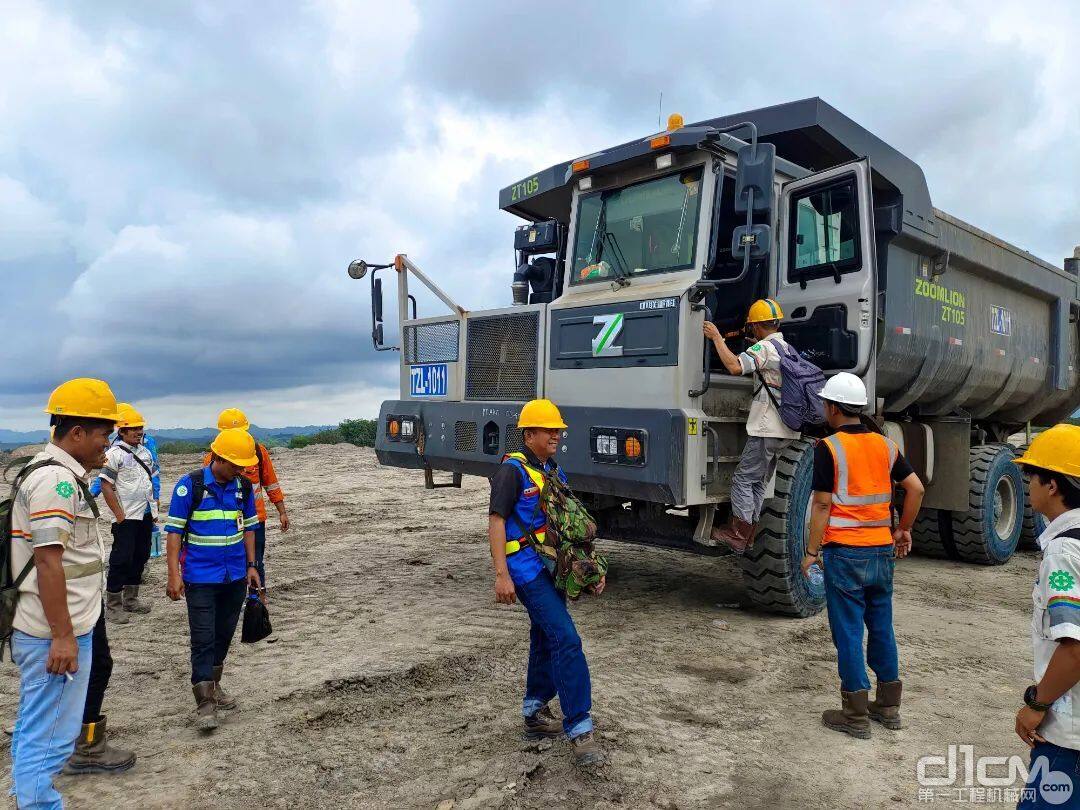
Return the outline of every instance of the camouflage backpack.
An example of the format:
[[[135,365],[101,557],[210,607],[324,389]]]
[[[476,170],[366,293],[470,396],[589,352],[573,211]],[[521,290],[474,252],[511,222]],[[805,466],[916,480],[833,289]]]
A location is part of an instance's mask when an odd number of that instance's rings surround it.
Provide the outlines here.
[[[527,532],[531,545],[542,555],[555,560],[555,583],[557,588],[564,591],[570,599],[576,600],[583,592],[599,583],[608,571],[608,562],[605,556],[596,551],[593,543],[597,529],[596,523],[585,507],[556,473],[542,470],[544,484],[535,508],[544,510],[547,521],[547,531],[544,543],[539,543],[531,530]]]

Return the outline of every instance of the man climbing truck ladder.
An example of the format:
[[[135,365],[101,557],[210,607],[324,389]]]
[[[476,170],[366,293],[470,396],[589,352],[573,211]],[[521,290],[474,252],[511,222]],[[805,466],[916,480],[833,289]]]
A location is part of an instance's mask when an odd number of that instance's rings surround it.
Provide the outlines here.
[[[351,263],[350,276],[370,279],[373,343],[388,351],[383,284],[396,279],[401,396],[382,404],[375,448],[381,464],[422,470],[430,487],[459,483],[461,474],[490,476],[506,453],[521,450],[516,423],[523,404],[539,397],[556,401],[571,430],[559,446],[559,464],[597,522],[599,537],[717,555],[710,529],[728,524],[739,501],[732,482],[746,441],[746,426],[757,381],[724,366],[702,334],[707,321],[723,336],[741,328],[754,301],[771,298],[783,312],[783,339],[830,377],[841,371],[856,375],[868,389],[868,417],[897,445],[925,487],[925,502],[913,530],[916,551],[991,566],[1009,560],[1024,529],[1025,484],[1007,437],[1029,425],[1052,425],[1077,409],[1079,257],[1054,266],[933,207],[922,171],[914,162],[818,98],[687,124],[674,115],[665,130],[547,168],[501,190],[500,207],[527,221],[514,233],[515,263],[508,306],[487,311],[462,307],[405,254],[385,264]],[[762,609],[793,616],[812,615],[824,606],[824,586],[801,575],[812,495],[814,433],[809,431],[781,451],[765,491],[754,543],[739,559],[748,600]],[[441,308],[417,312],[416,284],[425,285]],[[729,341],[735,356],[749,346]]]

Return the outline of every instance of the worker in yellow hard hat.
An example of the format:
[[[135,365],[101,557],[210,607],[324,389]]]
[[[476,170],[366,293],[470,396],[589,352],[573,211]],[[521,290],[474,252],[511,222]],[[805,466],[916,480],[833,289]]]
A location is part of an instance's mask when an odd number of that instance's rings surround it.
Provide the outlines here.
[[[256,562],[264,589],[267,582],[265,567],[265,554],[267,513],[263,493],[276,508],[281,533],[288,532],[290,525],[290,519],[286,509],[285,496],[276,472],[270,452],[262,443],[256,441],[256,463],[245,469],[244,474],[253,485],[255,501],[260,522],[255,526]],[[220,412],[217,423],[219,430],[234,428],[249,430],[250,425],[249,419],[243,411],[233,406]],[[203,463],[210,464],[210,457],[208,453]]]
[[[522,409],[517,423],[522,432],[523,450],[507,454],[491,479],[488,534],[496,576],[495,593],[497,603],[510,604],[519,598],[531,618],[530,650],[523,707],[524,734],[531,739],[565,737],[569,738],[575,764],[582,766],[597,765],[603,758],[593,732],[590,675],[578,632],[567,609],[564,594],[557,590],[543,545],[555,539],[547,537],[547,516],[541,506],[541,494],[553,478],[566,485],[566,476],[554,460],[566,425],[556,405],[545,398],[528,402]],[[563,715],[561,720],[550,710],[549,703],[557,694]],[[593,591],[599,595],[605,586],[602,578]]]
[[[727,525],[713,529],[712,538],[717,543],[723,542],[738,554],[743,554],[753,543],[768,483],[775,471],[779,456],[801,433],[786,426],[780,415],[779,402],[781,384],[781,354],[792,351],[779,329],[783,314],[779,304],[773,299],[760,299],[751,305],[745,327],[755,341],[745,352],[733,353],[714,323],[706,320],[703,327],[705,336],[712,341],[725,369],[732,375],[755,377],[755,389],[746,426],[748,437],[732,479],[730,490],[731,516]]]
[[[1033,594],[1032,636],[1034,659],[1034,682],[1023,694],[1024,705],[1016,714],[1015,731],[1033,751],[1028,787],[1041,796],[1040,782],[1047,775],[1034,766],[1039,757],[1049,756],[1055,770],[1075,775],[1080,757],[1080,425],[1059,424],[1037,435],[1023,456],[1015,460],[1027,475],[1031,506],[1049,522],[1037,540],[1043,554]],[[1080,785],[1073,776],[1074,797]]]
[[[118,407],[117,436],[106,455],[106,462],[99,477],[101,493],[115,520],[112,526],[113,542],[110,553],[106,595],[107,621],[116,624],[128,624],[130,614],[145,614],[151,611],[150,603],[138,597],[145,567],[150,556],[151,542],[159,507],[154,480],[159,474],[158,465],[148,448],[142,444],[146,422],[143,415],[128,403],[120,403]]]
[[[46,409],[52,429],[50,441],[19,472],[12,483],[11,504],[10,572],[16,593],[9,650],[20,674],[17,733],[12,745],[12,789],[18,807],[61,807],[62,799],[52,782],[73,750],[80,731],[90,676],[94,631],[102,615],[102,588],[105,559],[104,544],[98,530],[98,509],[88,487],[88,471],[102,465],[117,415],[117,401],[107,382],[84,377],[63,383],[51,393]]]
[[[180,477],[174,490],[166,523],[168,570],[167,594],[171,600],[186,598],[190,631],[193,693],[197,704],[197,726],[210,731],[219,725],[219,712],[237,708],[237,701],[220,687],[223,667],[246,594],[260,595],[262,589],[255,559],[254,527],[258,522],[252,486],[243,471],[256,463],[255,439],[240,427],[221,430],[212,443],[210,464]],[[185,551],[182,564],[180,559],[182,546]]]

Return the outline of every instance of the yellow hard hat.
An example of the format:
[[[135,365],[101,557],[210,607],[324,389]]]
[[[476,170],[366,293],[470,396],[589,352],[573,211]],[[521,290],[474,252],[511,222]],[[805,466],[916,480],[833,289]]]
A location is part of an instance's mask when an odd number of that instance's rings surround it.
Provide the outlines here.
[[[237,428],[229,428],[220,431],[218,435],[211,444],[211,451],[218,456],[241,467],[250,467],[259,463],[256,454],[256,444],[254,438],[245,430]]]
[[[63,383],[51,392],[45,412],[55,416],[91,418],[115,422],[118,418],[116,398],[106,382],[92,378],[78,378]]]
[[[145,418],[130,403],[117,403],[118,417],[116,424],[117,429],[145,427]]]
[[[518,422],[518,428],[532,428],[563,429],[567,427],[556,405],[548,399],[536,399],[529,402],[522,408]]]
[[[754,302],[750,308],[746,322],[747,324],[771,321],[779,321],[784,317],[781,309],[778,303],[772,299],[761,299]]]
[[[248,419],[242,411],[236,408],[227,408],[219,414],[217,425],[220,430],[236,428],[247,430],[251,427]]]
[[[1037,467],[1072,477],[1080,477],[1080,426],[1071,424],[1061,423],[1043,432],[1036,436],[1022,457],[1014,460],[1017,465]]]

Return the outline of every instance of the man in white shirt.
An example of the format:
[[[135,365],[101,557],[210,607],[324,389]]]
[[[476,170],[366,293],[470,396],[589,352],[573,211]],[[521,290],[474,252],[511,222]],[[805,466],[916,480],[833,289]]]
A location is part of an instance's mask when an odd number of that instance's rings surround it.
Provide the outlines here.
[[[52,415],[53,439],[16,478],[11,513],[11,571],[19,593],[12,623],[11,654],[20,672],[19,710],[11,746],[13,789],[19,807],[61,807],[62,799],[51,782],[72,753],[82,720],[90,671],[93,630],[101,612],[104,546],[97,530],[97,510],[86,481],[88,470],[104,463],[104,453],[117,416],[115,399],[106,382],[86,378],[69,381],[52,391],[46,412]]]
[[[1036,437],[1022,458],[1015,460],[1028,473],[1031,507],[1047,519],[1048,525],[1037,540],[1043,555],[1033,593],[1032,635],[1035,683],[1023,695],[1025,706],[1016,713],[1015,730],[1032,751],[1029,780],[1018,808],[1075,807],[1080,803],[1080,685],[1080,426],[1059,424]]]
[[[153,479],[158,468],[150,452],[142,443],[145,421],[141,414],[126,402],[118,405],[117,439],[106,453],[106,463],[100,475],[101,492],[116,521],[112,527],[113,543],[109,559],[106,599],[107,620],[111,623],[123,624],[129,621],[128,613],[150,613],[150,605],[138,599],[144,567],[149,557],[153,529],[159,507],[153,495]]]
[[[747,351],[737,355],[730,350],[714,323],[704,322],[704,335],[713,341],[724,367],[733,375],[756,376],[757,384],[746,426],[748,437],[731,482],[731,520],[727,525],[712,529],[713,540],[727,544],[737,554],[742,554],[752,545],[765,495],[766,486],[775,471],[779,456],[799,434],[786,426],[781,419],[777,405],[780,401],[781,367],[778,344],[786,345],[778,326],[784,314],[773,299],[761,299],[750,307],[746,326],[756,341]]]

